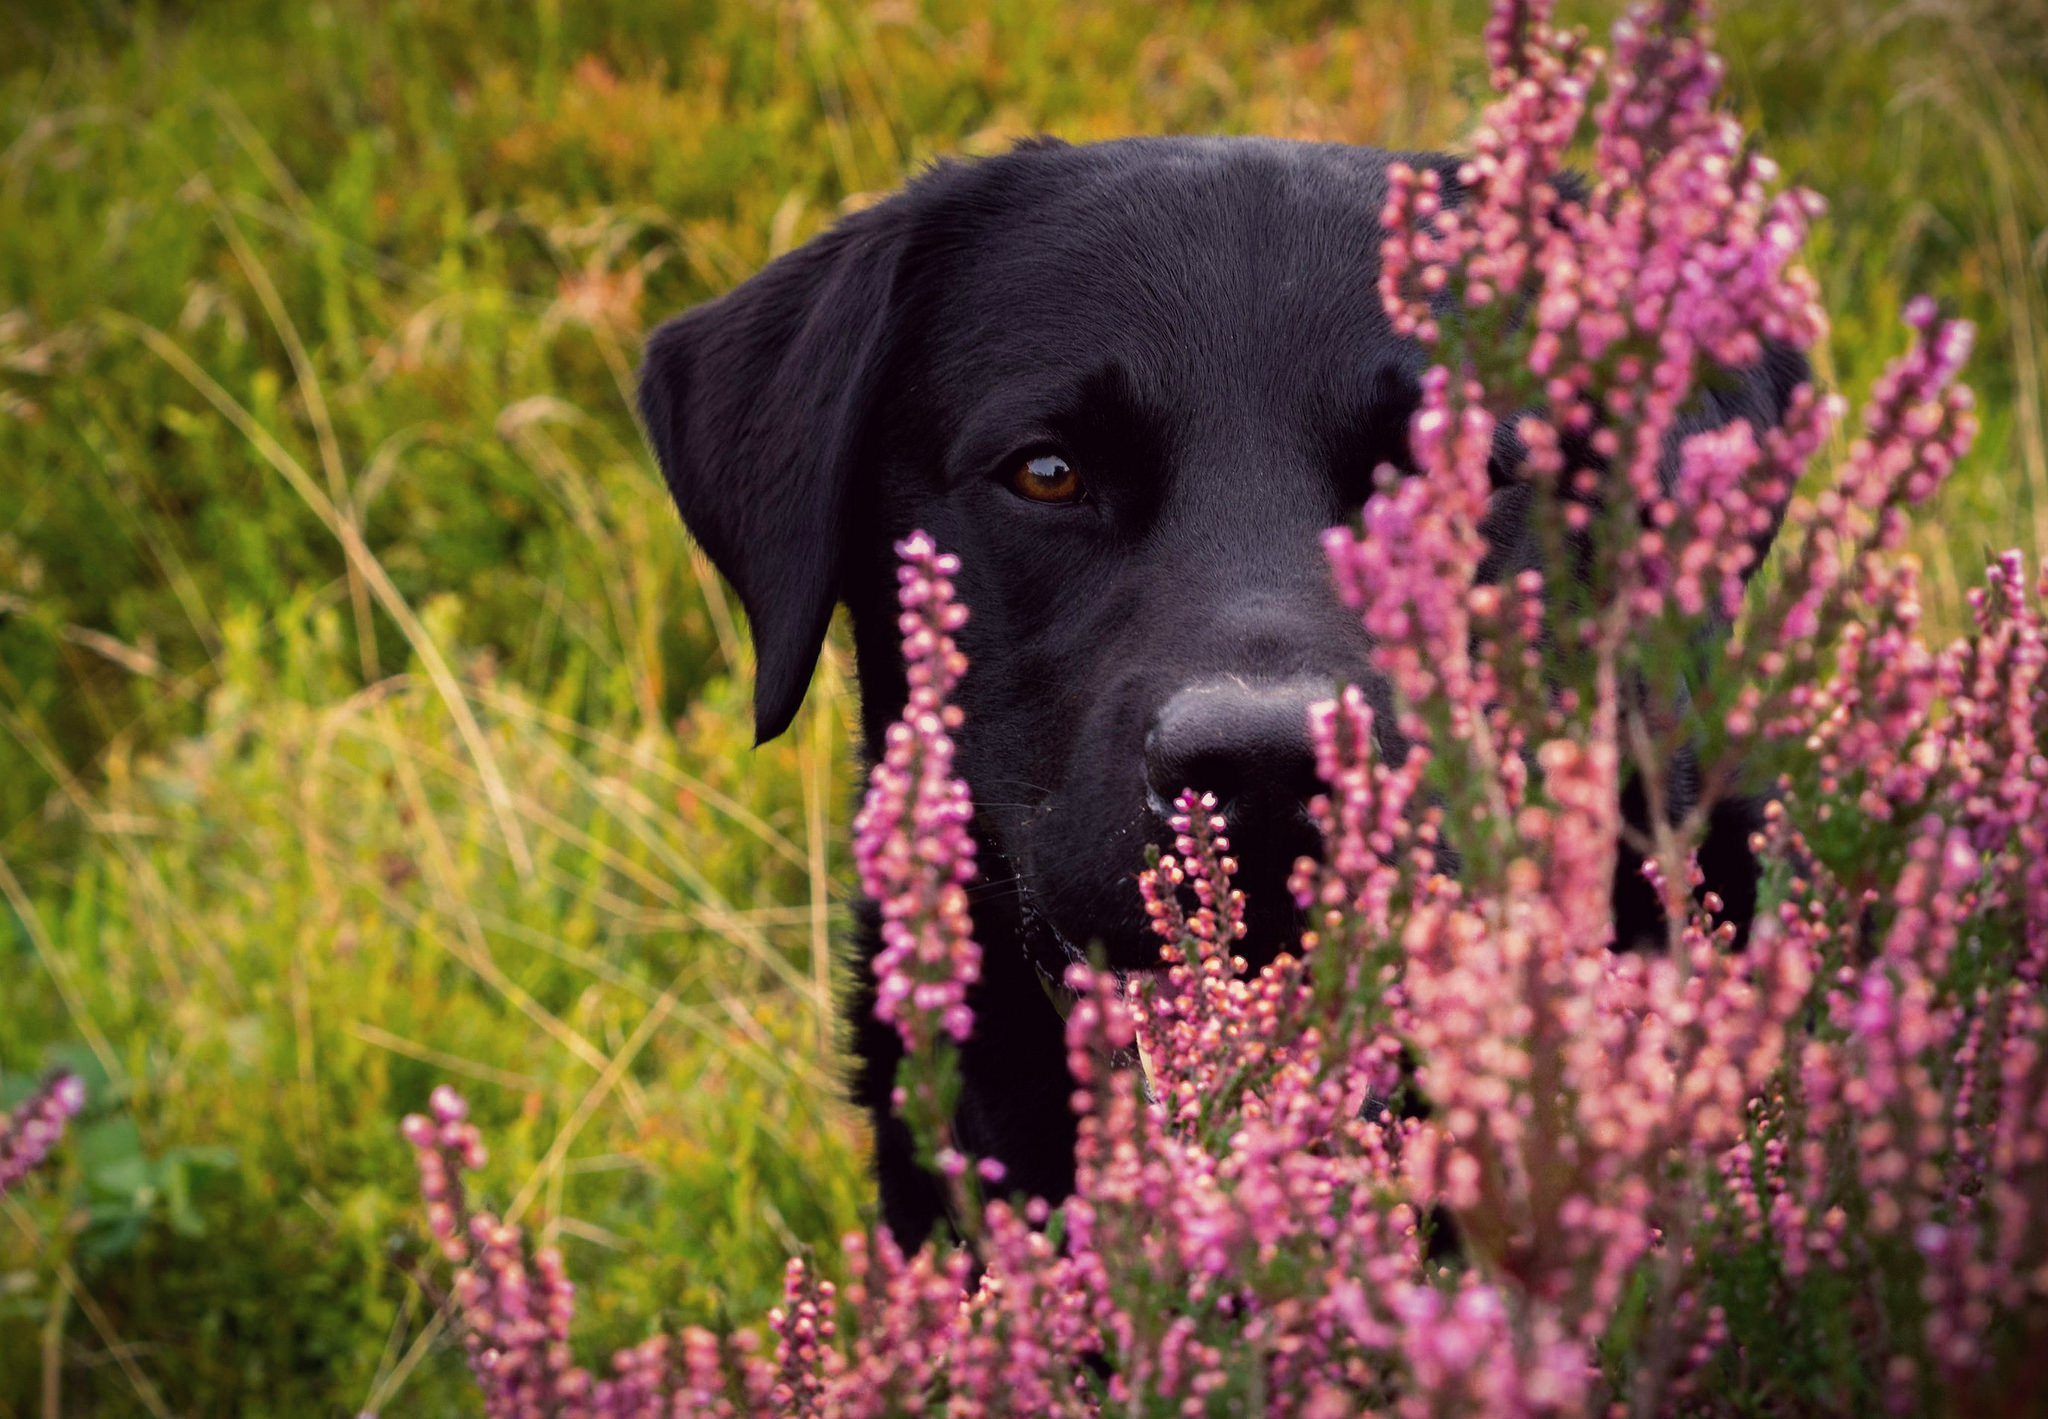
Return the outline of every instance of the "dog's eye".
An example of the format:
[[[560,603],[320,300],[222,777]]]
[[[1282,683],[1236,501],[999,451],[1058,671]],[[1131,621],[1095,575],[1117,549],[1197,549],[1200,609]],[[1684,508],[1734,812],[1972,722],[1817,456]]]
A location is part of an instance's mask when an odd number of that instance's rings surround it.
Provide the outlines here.
[[[1083,491],[1079,476],[1065,459],[1055,454],[1046,454],[1029,459],[1017,467],[1011,477],[1011,488],[1022,496],[1035,501],[1058,504],[1078,501]]]

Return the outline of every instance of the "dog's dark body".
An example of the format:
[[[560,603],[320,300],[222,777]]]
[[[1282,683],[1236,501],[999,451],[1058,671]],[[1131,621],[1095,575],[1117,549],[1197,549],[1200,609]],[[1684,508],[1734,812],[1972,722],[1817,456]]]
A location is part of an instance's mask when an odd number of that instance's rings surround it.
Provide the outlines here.
[[[1306,702],[1356,680],[1386,709],[1384,691],[1367,676],[1364,632],[1335,599],[1317,536],[1361,503],[1377,464],[1402,464],[1423,352],[1392,335],[1375,289],[1388,153],[1254,139],[1144,139],[1077,147],[1040,142],[980,163],[942,166],[654,334],[642,378],[642,414],[686,523],[743,599],[757,645],[756,730],[772,738],[796,713],[835,601],[851,608],[869,756],[904,703],[891,543],[918,526],[963,560],[958,592],[969,609],[957,765],[973,792],[981,878],[971,894],[984,963],[961,1065],[960,1143],[1005,1165],[1006,1188],[1056,1199],[1071,1190],[1073,1129],[1060,1019],[1041,982],[1095,942],[1124,968],[1153,958],[1133,880],[1146,843],[1166,840],[1162,801],[1184,784],[1217,791],[1233,826],[1251,911],[1250,955],[1270,955],[1294,935],[1287,867],[1316,844],[1301,804],[1313,787],[1303,728]],[[871,1016],[874,925],[864,917],[851,1014],[859,1099],[874,1113],[883,1216],[900,1243],[915,1244],[942,1215],[942,1199],[887,1107],[900,1046]],[[1689,428],[1776,420],[1804,365],[1777,358],[1693,416]],[[1744,823],[1722,821],[1705,857],[1738,914],[1754,899]],[[1054,455],[1079,476],[1079,501],[1040,502],[1018,490],[1025,461]],[[1494,521],[1496,574],[1535,563],[1528,530],[1507,506]],[[1655,905],[1626,868],[1616,884],[1623,937],[1655,929]],[[1451,159],[1408,155],[1451,176]]]

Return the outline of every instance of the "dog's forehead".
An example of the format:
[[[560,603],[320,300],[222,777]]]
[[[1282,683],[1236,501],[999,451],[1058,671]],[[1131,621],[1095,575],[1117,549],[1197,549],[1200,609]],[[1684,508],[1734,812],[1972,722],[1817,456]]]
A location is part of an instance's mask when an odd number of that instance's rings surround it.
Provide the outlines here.
[[[1069,369],[1078,361],[1110,363],[1169,398],[1227,377],[1281,377],[1301,390],[1393,356],[1395,344],[1376,291],[1388,154],[1344,145],[1216,138],[1127,140],[1076,147],[1036,147],[960,170],[920,220],[923,252],[910,276],[929,319],[919,322],[935,367],[953,371]]]

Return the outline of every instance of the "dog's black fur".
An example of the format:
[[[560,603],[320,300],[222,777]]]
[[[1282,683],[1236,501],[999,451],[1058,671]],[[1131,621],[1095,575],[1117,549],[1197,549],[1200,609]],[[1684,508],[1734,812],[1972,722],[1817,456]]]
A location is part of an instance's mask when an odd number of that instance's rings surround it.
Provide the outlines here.
[[[645,424],[686,524],[744,601],[757,650],[756,727],[761,740],[785,730],[800,703],[836,601],[850,607],[869,757],[906,698],[896,627],[894,541],[919,526],[963,560],[958,592],[970,610],[956,763],[974,794],[980,877],[971,894],[984,975],[971,997],[976,1031],[962,1051],[957,1137],[969,1151],[1001,1160],[1011,1189],[1056,1200],[1071,1190],[1074,1129],[1059,1017],[1041,981],[1095,943],[1121,968],[1153,959],[1134,881],[1146,843],[1165,841],[1164,801],[1186,783],[1224,797],[1250,903],[1250,955],[1270,955],[1294,935],[1288,865],[1318,846],[1301,804],[1314,787],[1305,741],[1305,704],[1347,680],[1364,683],[1389,723],[1386,689],[1367,676],[1364,632],[1335,599],[1317,535],[1361,504],[1377,464],[1402,466],[1423,352],[1393,335],[1375,289],[1387,152],[1256,139],[1170,138],[1072,146],[1041,140],[984,162],[943,164],[653,334],[639,395]],[[860,982],[850,1002],[859,1098],[874,1114],[883,1216],[899,1243],[914,1245],[943,1217],[942,1193],[918,1166],[888,1103],[900,1050],[894,1031],[872,1019],[873,920],[862,918]],[[1775,354],[1693,414],[1687,429],[1777,421],[1804,363]],[[1754,899],[1745,820],[1721,816],[1704,858],[1739,918]],[[1019,465],[1044,453],[1067,459],[1086,492],[1070,505],[1029,501],[1012,486]],[[1536,564],[1533,540],[1510,489],[1491,523],[1494,575]],[[1656,904],[1627,864],[1616,880],[1623,939],[1657,930]],[[1455,183],[1454,159],[1403,155]]]

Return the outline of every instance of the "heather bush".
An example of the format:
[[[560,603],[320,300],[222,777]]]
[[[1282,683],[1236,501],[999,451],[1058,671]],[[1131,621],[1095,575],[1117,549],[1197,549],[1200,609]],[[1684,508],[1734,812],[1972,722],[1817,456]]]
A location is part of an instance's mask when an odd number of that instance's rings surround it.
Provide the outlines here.
[[[898,1104],[954,1187],[962,1238],[903,1257],[884,1235],[847,1239],[843,1287],[795,1259],[765,1346],[751,1332],[656,1334],[598,1378],[573,1364],[563,1263],[462,1194],[482,1144],[452,1094],[407,1123],[487,1407],[498,1415],[1295,1414],[2035,1413],[2048,1391],[2035,1351],[2048,1329],[2048,697],[2041,578],[2012,553],[1991,567],[1967,633],[1943,650],[1924,643],[1906,520],[1940,485],[1975,433],[1969,393],[1955,382],[1972,333],[1919,299],[1904,310],[1912,344],[1882,376],[1838,465],[1815,469],[1842,405],[1808,386],[1761,438],[1740,420],[1666,452],[1674,420],[1718,373],[1822,337],[1815,285],[1794,261],[1819,202],[1777,176],[1716,102],[1721,69],[1692,3],[1635,8],[1601,50],[1536,4],[1503,0],[1486,30],[1496,97],[1450,197],[1434,174],[1395,171],[1381,284],[1389,316],[1430,351],[1408,478],[1385,470],[1358,523],[1326,539],[1339,594],[1362,615],[1399,712],[1379,725],[1356,687],[1313,712],[1325,854],[1298,864],[1292,887],[1310,922],[1296,948],[1248,974],[1227,827],[1210,799],[1180,798],[1173,842],[1137,884],[1161,942],[1161,970],[1128,978],[1076,964],[1067,1032],[1081,1127],[1074,1198],[1011,1198],[951,1147],[945,1115],[948,1045],[972,1028],[962,996],[978,965],[960,890],[973,871],[965,787],[949,775],[957,655],[950,558],[919,533],[901,544],[904,652],[914,690],[855,827],[863,882],[886,921],[878,1010],[908,1045]],[[1761,790],[1763,902],[1741,947],[1693,858],[1714,804]],[[1552,570],[1482,583],[1491,460],[1507,432]],[[1609,885],[1622,846],[1639,851],[1668,923],[1663,942],[1617,950]],[[1647,828],[1620,814],[1628,776],[1646,786]],[[1744,596],[1781,514],[1784,548]],[[1567,157],[1590,151],[1584,182],[1564,178]]]

